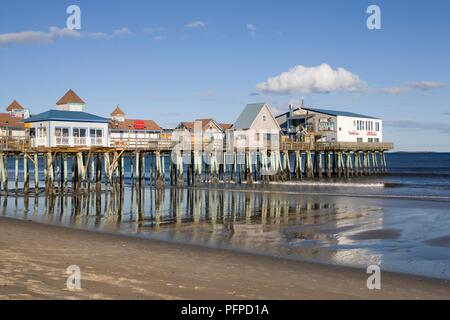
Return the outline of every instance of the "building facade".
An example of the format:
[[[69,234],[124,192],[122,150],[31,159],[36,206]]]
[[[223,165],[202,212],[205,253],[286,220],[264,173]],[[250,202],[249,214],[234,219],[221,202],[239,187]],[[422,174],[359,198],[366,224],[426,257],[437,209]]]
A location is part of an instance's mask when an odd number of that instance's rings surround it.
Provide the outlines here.
[[[83,100],[70,89],[57,103],[57,109],[52,109],[47,111],[30,117],[24,120],[26,130],[32,147],[107,147],[110,145],[109,136],[108,119],[84,112],[85,104]]]
[[[154,120],[127,119],[124,111],[118,105],[111,114],[111,119],[109,123],[111,145],[119,145],[138,146],[149,142],[150,141],[160,139],[163,130]]]
[[[298,137],[302,134],[315,136],[316,141],[339,142],[383,142],[382,123],[381,119],[365,115],[350,112],[312,108],[303,106],[300,108],[292,109],[287,112],[277,116],[277,121],[283,129],[283,133],[292,137]]]
[[[228,139],[234,142],[236,146],[254,147],[272,143],[279,143],[281,128],[273,115],[268,103],[255,103],[253,104],[247,104],[246,106],[232,127],[232,129],[228,135]]]
[[[26,109],[15,100],[6,108],[7,113],[0,113],[0,137],[3,139],[17,139],[21,140],[25,139],[25,131],[24,124],[23,120],[29,116],[29,111]]]

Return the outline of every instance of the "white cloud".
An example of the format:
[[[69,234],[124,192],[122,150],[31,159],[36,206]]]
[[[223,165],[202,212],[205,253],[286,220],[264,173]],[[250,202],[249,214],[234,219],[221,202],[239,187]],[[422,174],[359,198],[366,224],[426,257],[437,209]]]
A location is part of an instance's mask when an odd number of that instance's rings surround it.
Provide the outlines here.
[[[127,28],[116,29],[110,34],[102,32],[81,32],[77,30],[71,30],[66,28],[50,27],[48,32],[36,31],[25,31],[21,32],[0,34],[0,45],[17,44],[42,43],[43,44],[51,43],[56,40],[68,38],[89,39],[111,39],[116,37],[120,37],[131,34],[130,30]]]
[[[131,32],[128,28],[124,27],[119,29],[113,30],[112,37],[121,37],[126,36],[131,34]]]
[[[250,34],[253,36],[256,34],[257,28],[252,24],[247,24],[246,27]]]
[[[321,64],[320,66],[308,67],[301,65],[296,66],[288,71],[284,72],[277,76],[269,78],[264,82],[257,84],[256,88],[259,92],[266,93],[282,93],[286,94],[297,93],[327,93],[335,91],[349,91],[354,92],[362,90],[368,86],[355,74],[343,68],[333,69],[329,64]]]
[[[165,36],[154,36],[152,39],[155,41],[162,41],[167,39],[167,37]]]
[[[153,34],[162,33],[167,31],[167,28],[163,27],[153,27],[151,28],[144,28],[143,31],[144,33]]]
[[[444,83],[432,81],[418,81],[420,82],[415,82],[407,83],[402,85],[377,89],[374,89],[381,92],[391,94],[398,94],[410,91],[418,90],[423,91],[427,91],[446,87],[446,84]]]
[[[396,86],[380,88],[371,87],[357,75],[343,68],[334,69],[325,63],[318,66],[310,67],[299,65],[274,77],[270,77],[266,81],[256,85],[257,91],[261,93],[279,93],[283,94],[304,93],[327,93],[339,91],[377,93],[398,94],[411,91],[420,91],[425,92],[430,90],[442,88],[447,86],[445,83],[433,81],[420,81],[403,84]]]
[[[205,28],[208,24],[207,22],[203,21],[193,21],[186,24],[185,27],[195,29],[201,28]]]
[[[66,29],[68,28],[61,29],[57,27],[50,27],[48,32],[34,31],[26,31],[14,33],[10,33],[0,34],[0,45],[9,44],[14,44],[37,43],[50,43],[59,38],[81,38],[82,36],[80,32],[74,30]]]

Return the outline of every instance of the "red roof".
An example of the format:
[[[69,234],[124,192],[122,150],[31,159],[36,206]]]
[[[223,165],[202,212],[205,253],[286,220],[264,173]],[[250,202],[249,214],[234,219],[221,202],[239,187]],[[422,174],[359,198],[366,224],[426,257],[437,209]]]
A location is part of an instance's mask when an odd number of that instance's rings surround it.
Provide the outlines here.
[[[55,104],[60,105],[62,105],[70,103],[76,103],[85,104],[85,102],[71,89]]]
[[[155,121],[151,120],[128,119],[127,119],[123,120],[125,121],[111,121],[109,125],[111,129],[122,130],[135,130],[156,131],[162,131],[162,129]]]
[[[15,99],[7,108],[6,110],[10,112],[14,110],[24,110],[24,109]]]
[[[23,118],[19,117],[15,117],[8,113],[0,113],[0,127],[7,127],[22,128],[24,127]]]
[[[119,107],[119,104],[110,115],[113,116],[122,115],[124,116],[125,114],[123,110]]]

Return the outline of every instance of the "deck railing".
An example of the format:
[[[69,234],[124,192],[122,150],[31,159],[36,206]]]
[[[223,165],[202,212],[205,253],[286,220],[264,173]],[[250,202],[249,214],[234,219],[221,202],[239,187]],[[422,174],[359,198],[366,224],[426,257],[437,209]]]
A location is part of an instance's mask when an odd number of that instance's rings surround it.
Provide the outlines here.
[[[387,142],[305,142],[290,140],[285,140],[280,142],[276,141],[271,143],[269,142],[257,148],[270,150],[277,149],[291,151],[297,150],[300,151],[332,151],[336,150],[347,151],[368,151],[372,150],[383,151],[392,150],[395,144]],[[170,139],[129,138],[122,139],[116,138],[110,138],[110,147],[115,148],[153,150],[170,151],[179,143]],[[43,137],[31,138],[20,138],[0,137],[0,151],[19,151],[31,148],[39,148],[47,146],[47,138]],[[89,147],[104,146],[104,137],[53,137],[53,145],[60,147]],[[227,150],[227,142],[218,141],[203,141],[199,144],[191,143],[191,150]]]
[[[13,151],[18,150],[18,151],[26,149],[30,147],[30,140],[24,137],[18,138],[5,137],[1,137],[0,140],[0,151]]]

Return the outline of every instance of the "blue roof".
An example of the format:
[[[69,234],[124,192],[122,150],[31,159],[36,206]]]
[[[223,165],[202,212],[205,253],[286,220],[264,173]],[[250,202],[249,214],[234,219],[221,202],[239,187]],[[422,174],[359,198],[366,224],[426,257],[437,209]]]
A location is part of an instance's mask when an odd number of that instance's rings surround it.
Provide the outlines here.
[[[233,126],[233,129],[249,129],[260,112],[262,108],[267,104],[263,103],[254,103],[252,104],[247,104],[245,108],[239,116]]]
[[[51,110],[35,115],[31,116],[23,121],[26,123],[45,121],[58,121],[79,122],[84,122],[105,123],[109,123],[109,119],[98,116],[84,112],[76,111]]]
[[[361,118],[376,119],[380,119],[375,117],[360,114],[349,112],[344,111],[340,111],[325,109],[319,109],[306,107],[302,107],[302,109],[309,111],[311,111],[325,114],[335,116],[341,116],[352,117]]]

